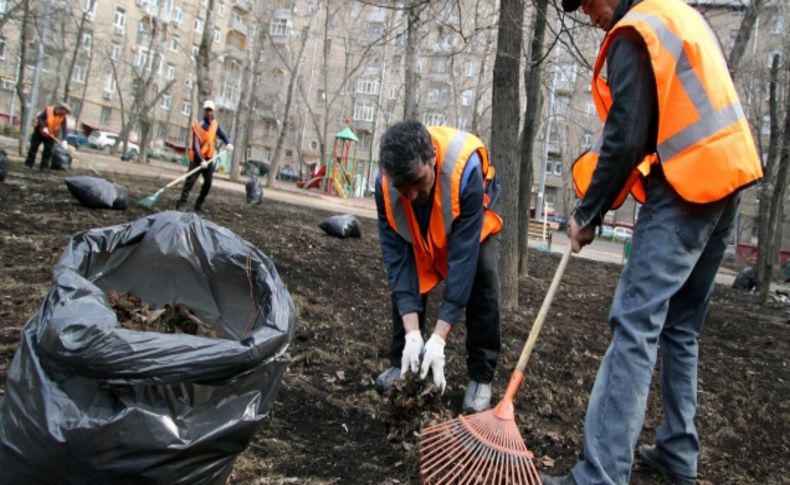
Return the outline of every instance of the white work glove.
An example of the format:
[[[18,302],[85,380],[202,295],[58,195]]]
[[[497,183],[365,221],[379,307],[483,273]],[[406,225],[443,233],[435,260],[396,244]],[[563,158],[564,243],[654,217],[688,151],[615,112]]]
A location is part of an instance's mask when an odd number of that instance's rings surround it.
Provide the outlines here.
[[[233,144],[227,144],[225,147],[226,150],[230,153],[232,153],[234,149],[234,148]]]
[[[61,143],[62,147],[66,150],[70,149],[69,148],[68,142],[65,140],[64,139]]]
[[[209,167],[210,163],[209,161],[202,160],[200,164],[201,169],[205,170],[206,169]]]
[[[401,368],[401,378],[403,378],[409,370],[416,374],[419,368],[420,357],[423,350],[424,342],[421,334],[419,330],[413,330],[406,333],[405,340],[405,346],[402,353]]]
[[[45,126],[41,128],[41,132],[45,134],[49,134],[50,133],[48,127]]]
[[[432,373],[435,386],[440,389],[443,394],[446,384],[444,372],[445,358],[444,352],[445,340],[434,332],[425,345],[421,368],[420,378],[425,379],[430,368]]]

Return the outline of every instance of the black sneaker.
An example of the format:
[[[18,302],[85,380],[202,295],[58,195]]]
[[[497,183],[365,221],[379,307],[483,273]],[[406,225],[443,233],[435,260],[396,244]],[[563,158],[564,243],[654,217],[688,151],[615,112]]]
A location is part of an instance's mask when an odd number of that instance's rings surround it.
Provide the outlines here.
[[[572,475],[570,474],[560,477],[551,476],[540,472],[540,479],[543,485],[577,485]]]
[[[665,476],[669,481],[675,485],[695,485],[697,479],[674,473],[664,462],[655,446],[647,445],[642,445],[638,448],[638,452],[643,462],[649,467]]]

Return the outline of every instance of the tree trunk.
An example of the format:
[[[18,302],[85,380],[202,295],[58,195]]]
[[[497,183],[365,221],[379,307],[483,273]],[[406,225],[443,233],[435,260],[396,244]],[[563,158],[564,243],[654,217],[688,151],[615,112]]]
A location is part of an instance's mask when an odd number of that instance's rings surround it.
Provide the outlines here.
[[[734,77],[738,69],[753,31],[756,22],[763,8],[764,0],[752,0],[747,8],[742,22],[739,27],[734,44],[728,59],[730,74]]]
[[[76,113],[75,114],[75,129],[79,126],[80,122],[81,115],[83,110],[87,91],[88,83],[88,79],[90,79],[90,75],[92,64],[94,50],[92,48],[89,54],[87,66],[86,65],[85,83],[83,83],[83,87],[82,92],[80,96],[80,103]]]
[[[27,47],[29,39],[31,17],[30,0],[24,0],[23,5],[23,16],[21,25],[20,50],[20,59],[17,76],[16,91],[20,104],[20,122],[19,155],[23,157],[26,156],[28,138],[30,131],[30,126],[25,121],[25,114],[28,108],[28,99],[27,95],[24,91],[24,84],[26,68],[27,52]]]
[[[279,167],[281,153],[290,124],[290,112],[292,104],[294,91],[299,75],[299,70],[307,42],[309,29],[305,28],[302,33],[301,42],[295,63],[291,68],[291,76],[288,87],[281,131],[278,138],[267,175],[266,184],[267,187],[272,187]]]
[[[768,220],[768,243],[765,248],[761,246],[758,250],[758,256],[765,250],[765,265],[763,274],[758,276],[761,303],[767,302],[774,267],[781,243],[782,221],[783,207],[788,177],[790,158],[790,112],[790,83],[788,83],[785,98],[785,116],[783,129],[779,135],[778,123],[774,123],[774,119],[779,118],[775,113],[776,107],[772,106],[771,113],[771,138],[777,138],[771,142],[778,144],[781,137],[781,151],[779,155],[778,167],[769,206],[770,210]],[[775,98],[775,86],[778,81],[778,56],[774,56],[772,65],[771,84],[771,97],[772,105],[776,105]],[[786,63],[789,73],[790,71],[790,63]],[[761,216],[763,211],[761,202]]]
[[[497,114],[492,118],[491,149],[491,158],[496,161],[499,174],[498,179],[502,185],[502,198],[499,204],[499,212],[505,222],[501,237],[502,252],[500,260],[501,304],[504,309],[513,308],[518,305],[518,196],[520,171],[517,147],[519,120],[519,83],[524,5],[523,0],[502,0],[500,6],[497,48],[493,73],[492,112]]]
[[[90,0],[90,3],[84,11],[80,19],[76,36],[74,48],[69,62],[64,85],[63,100],[68,101],[70,93],[71,80],[73,75],[73,71],[75,66],[79,51],[82,46],[82,37],[89,12],[93,9],[96,0]],[[92,57],[92,52],[95,46],[91,45],[90,54]],[[87,75],[85,78],[85,85],[88,81]]]
[[[201,103],[207,99],[211,98],[213,91],[213,86],[212,77],[210,71],[210,63],[213,34],[213,12],[214,0],[208,0],[205,22],[198,53],[196,60],[197,72],[198,103]]]
[[[778,179],[777,168],[777,155],[780,142],[779,138],[778,99],[777,92],[779,79],[778,56],[773,59],[771,67],[769,85],[769,99],[768,104],[769,108],[770,130],[768,149],[764,171],[764,176],[758,188],[759,200],[758,225],[758,252],[756,266],[758,287],[760,291],[760,297],[764,302],[767,298],[772,276],[772,266],[771,261],[773,236],[773,228],[770,221],[773,210],[772,203],[772,195],[775,191]]]
[[[405,80],[404,103],[404,119],[416,119],[418,112],[417,96],[419,87],[419,78],[416,69],[418,46],[418,38],[420,19],[420,15],[425,5],[424,3],[419,3],[408,8],[407,13],[407,32],[405,62]]]
[[[525,66],[525,84],[526,106],[524,113],[524,123],[521,135],[521,154],[518,206],[518,271],[520,276],[526,276],[528,272],[528,225],[530,217],[531,198],[533,179],[533,152],[534,142],[540,123],[539,117],[542,112],[543,101],[541,87],[541,64],[544,57],[544,38],[547,26],[547,15],[548,0],[537,0],[532,36],[529,59]]]

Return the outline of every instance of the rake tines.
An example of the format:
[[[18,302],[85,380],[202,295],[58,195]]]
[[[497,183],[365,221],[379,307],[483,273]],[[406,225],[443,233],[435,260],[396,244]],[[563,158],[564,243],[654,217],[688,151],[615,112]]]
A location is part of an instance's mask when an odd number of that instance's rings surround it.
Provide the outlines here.
[[[536,485],[541,483],[534,463],[534,456],[525,446],[512,415],[502,417],[496,416],[501,410],[499,406],[495,409],[468,416],[460,416],[454,420],[426,428],[421,434],[421,456],[420,475],[425,484],[447,484],[451,483],[466,484],[522,484]]]

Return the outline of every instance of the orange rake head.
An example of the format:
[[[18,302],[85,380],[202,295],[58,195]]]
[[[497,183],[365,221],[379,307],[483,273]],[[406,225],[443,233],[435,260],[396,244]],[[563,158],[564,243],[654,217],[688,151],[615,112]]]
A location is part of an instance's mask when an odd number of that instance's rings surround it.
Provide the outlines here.
[[[526,448],[514,418],[513,397],[524,374],[514,372],[504,397],[494,409],[467,416],[460,416],[454,420],[429,427],[421,431],[420,466],[420,476],[424,484],[522,484],[537,485],[541,484],[532,453]]]

